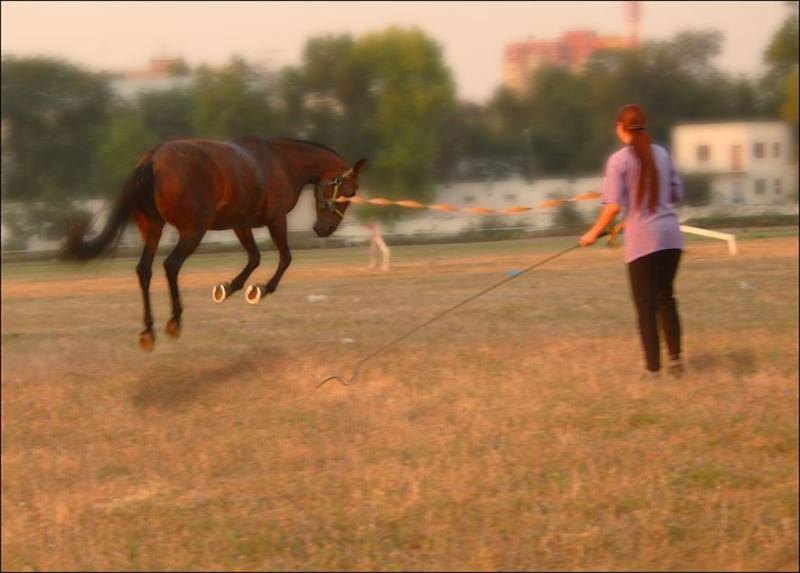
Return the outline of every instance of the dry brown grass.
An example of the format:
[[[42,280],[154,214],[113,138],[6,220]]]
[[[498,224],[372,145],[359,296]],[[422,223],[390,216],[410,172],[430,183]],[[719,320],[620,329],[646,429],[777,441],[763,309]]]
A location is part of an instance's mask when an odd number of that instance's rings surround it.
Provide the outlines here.
[[[313,392],[315,382],[335,370],[346,374],[359,356],[441,310],[549,253],[530,240],[485,246],[395,248],[396,270],[387,274],[363,271],[364,250],[299,253],[278,293],[258,307],[246,305],[240,295],[220,306],[210,303],[211,286],[237,272],[243,257],[200,257],[182,273],[186,324],[177,344],[160,335],[154,355],[142,355],[135,346],[141,311],[132,260],[74,270],[56,265],[5,266],[2,288],[2,568],[40,570],[250,569],[441,570],[796,570],[798,565],[798,252],[796,238],[744,242],[741,257],[727,257],[719,243],[691,242],[677,282],[689,370],[683,381],[638,382],[641,358],[620,252],[596,248],[574,252],[472,303],[369,364],[358,384],[347,388],[331,383]],[[154,280],[155,314],[160,325],[168,319],[165,283]],[[307,303],[310,293],[328,294],[327,303]]]

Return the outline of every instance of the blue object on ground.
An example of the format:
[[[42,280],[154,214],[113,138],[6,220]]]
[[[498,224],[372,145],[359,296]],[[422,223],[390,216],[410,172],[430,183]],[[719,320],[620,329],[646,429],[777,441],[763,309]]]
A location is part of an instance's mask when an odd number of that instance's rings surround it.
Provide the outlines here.
[[[517,276],[521,274],[521,271],[514,269],[508,271],[508,276],[512,278]]]

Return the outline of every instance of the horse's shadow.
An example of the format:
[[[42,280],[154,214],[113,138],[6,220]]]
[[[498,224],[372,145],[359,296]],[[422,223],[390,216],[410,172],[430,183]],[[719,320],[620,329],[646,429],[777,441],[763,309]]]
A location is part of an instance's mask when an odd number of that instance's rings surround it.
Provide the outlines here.
[[[131,403],[137,408],[173,409],[191,403],[226,382],[237,385],[247,378],[268,372],[271,380],[284,371],[287,363],[284,352],[280,350],[255,348],[245,353],[230,357],[213,359],[213,363],[208,360],[175,364],[173,356],[168,356],[147,368],[138,379],[131,392]]]

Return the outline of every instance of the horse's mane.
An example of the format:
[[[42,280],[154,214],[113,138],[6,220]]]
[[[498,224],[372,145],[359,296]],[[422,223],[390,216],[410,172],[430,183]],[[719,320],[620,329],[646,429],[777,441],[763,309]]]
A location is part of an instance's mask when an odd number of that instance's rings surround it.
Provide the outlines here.
[[[320,148],[329,152],[330,152],[339,158],[345,160],[338,152],[331,148],[323,144],[318,143],[305,140],[283,137],[279,138],[274,138],[273,141],[281,142],[281,141],[285,142],[296,143],[307,145],[313,147]]]

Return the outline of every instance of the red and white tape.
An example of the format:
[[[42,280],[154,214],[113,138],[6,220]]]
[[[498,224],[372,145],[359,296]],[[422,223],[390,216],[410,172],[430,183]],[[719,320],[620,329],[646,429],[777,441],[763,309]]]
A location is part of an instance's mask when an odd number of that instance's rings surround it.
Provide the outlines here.
[[[592,191],[564,199],[548,199],[533,207],[529,206],[514,206],[501,209],[495,209],[481,206],[460,208],[445,204],[434,204],[426,205],[413,200],[393,200],[379,197],[365,198],[357,196],[347,197],[338,197],[335,201],[339,203],[366,204],[385,206],[395,205],[407,208],[418,209],[427,209],[445,212],[465,212],[480,215],[493,215],[497,214],[508,215],[513,215],[537,209],[543,209],[552,208],[567,202],[594,200],[600,198],[600,192]]]

